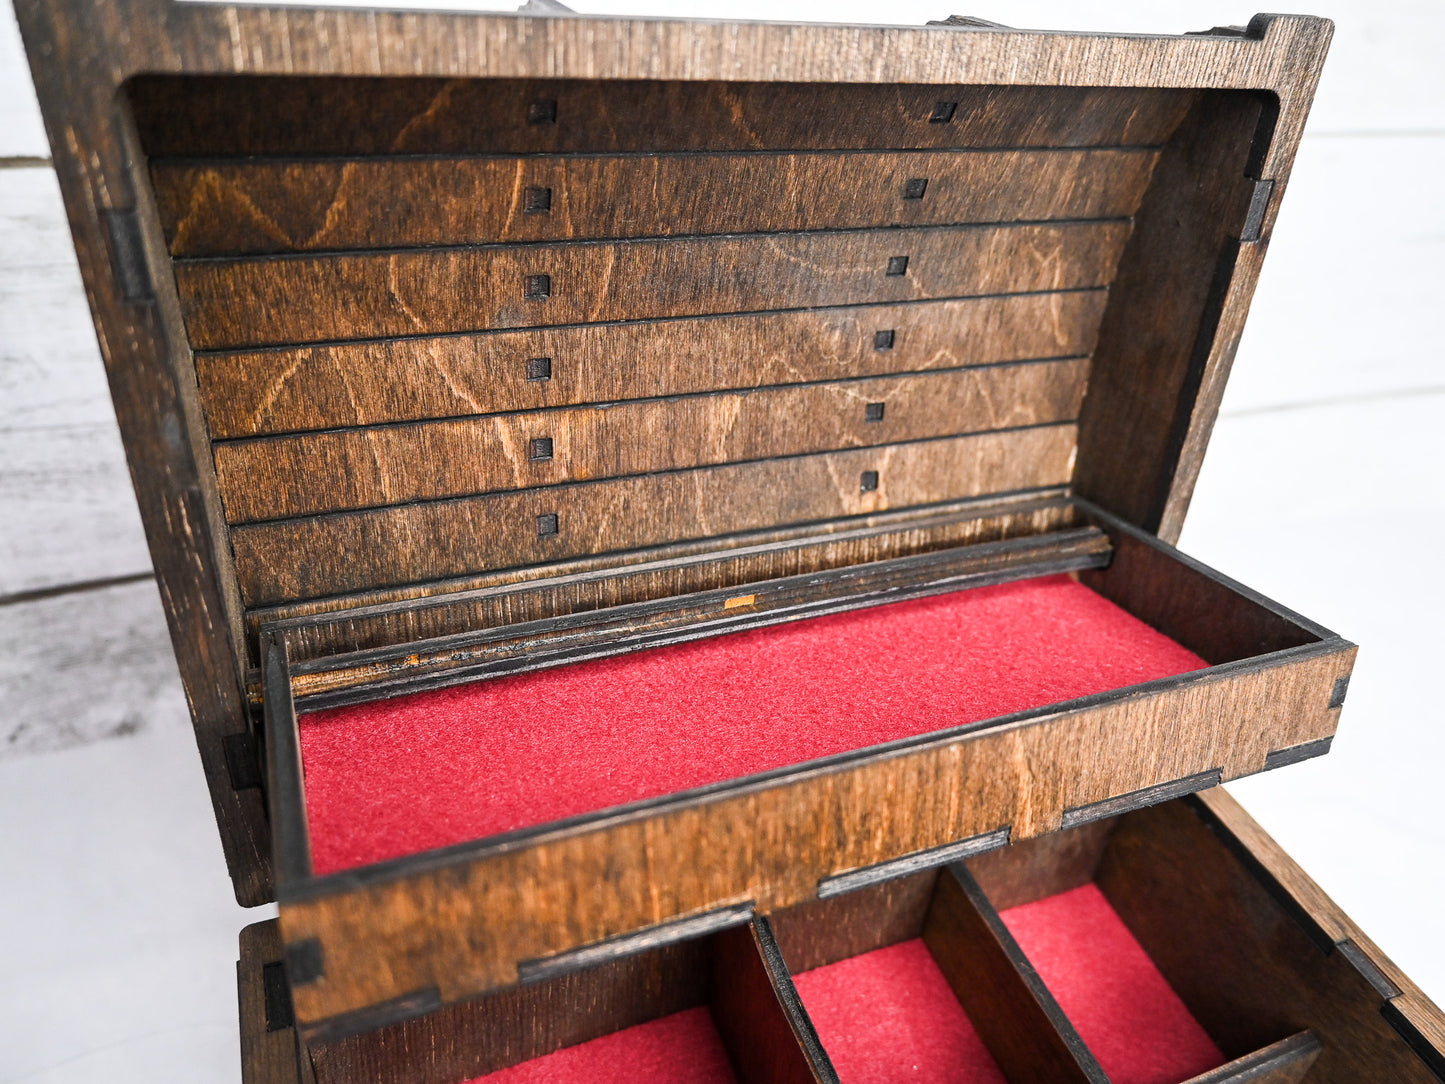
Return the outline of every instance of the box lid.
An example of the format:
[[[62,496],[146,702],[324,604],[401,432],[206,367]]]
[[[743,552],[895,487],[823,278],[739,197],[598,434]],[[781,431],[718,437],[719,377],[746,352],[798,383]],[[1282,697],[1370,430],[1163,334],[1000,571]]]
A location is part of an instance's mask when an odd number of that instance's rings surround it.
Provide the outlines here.
[[[640,561],[845,526],[992,495],[1076,493],[1172,542],[1179,532],[1332,30],[1321,18],[1258,15],[1248,26],[1170,38],[1015,31],[966,21],[914,28],[261,8],[148,0],[16,0],[237,897],[247,905],[270,899],[269,847],[247,709],[259,625],[365,611],[393,643],[418,636],[404,603],[513,579],[599,575]]]

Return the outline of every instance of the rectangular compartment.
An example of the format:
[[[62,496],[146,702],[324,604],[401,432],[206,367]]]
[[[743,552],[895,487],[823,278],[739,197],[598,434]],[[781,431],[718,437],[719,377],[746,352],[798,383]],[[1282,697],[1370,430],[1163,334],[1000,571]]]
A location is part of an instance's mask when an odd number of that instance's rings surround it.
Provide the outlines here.
[[[631,937],[677,936],[750,909],[764,912],[1140,806],[1326,751],[1333,733],[1355,648],[1203,567],[1091,505],[1057,501],[1061,529],[773,581],[304,663],[289,673],[284,628],[271,631],[266,703],[282,921],[287,941],[313,962],[297,985],[298,1015],[329,1033],[386,1012],[401,1014],[558,968]]]
[[[718,933],[659,946],[629,945],[574,970],[347,1038],[300,1041],[290,1021],[280,942],[274,923],[250,928],[243,937],[241,978],[246,1084],[288,1084],[302,1072],[319,1084],[448,1084],[707,1002],[738,1079],[843,1081],[1079,1081],[1091,1084],[1215,1084],[1257,1082],[1431,1081],[1443,1066],[1438,1013],[1219,788],[780,911]],[[596,1048],[576,1048],[566,1058],[576,1063]]]
[[[617,1084],[638,1080],[716,1084],[796,1084],[829,1078],[829,1066],[802,1011],[766,921],[747,922],[704,936],[640,950],[409,1020],[335,1041],[298,1045],[276,923],[257,924],[242,932],[240,970],[244,1078],[248,1084],[269,1084],[301,1078],[318,1082],[374,1082],[384,1084],[536,1084],[574,1081]]]

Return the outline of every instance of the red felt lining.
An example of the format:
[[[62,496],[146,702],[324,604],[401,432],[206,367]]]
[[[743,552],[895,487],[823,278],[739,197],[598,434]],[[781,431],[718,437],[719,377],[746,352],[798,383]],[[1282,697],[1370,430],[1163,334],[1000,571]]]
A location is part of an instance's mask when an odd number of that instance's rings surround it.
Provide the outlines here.
[[[633,1084],[642,1081],[670,1084],[735,1084],[736,1078],[708,1009],[701,1006],[641,1024],[473,1079],[469,1084],[608,1084]]]
[[[608,659],[304,715],[299,722],[314,870],[325,874],[994,717],[1197,669],[1204,661],[1068,576],[1055,576],[971,590],[790,623]]]
[[[1077,889],[1003,911],[1003,920],[1113,1084],[1175,1084],[1222,1065],[1226,1060],[1095,885],[1089,883]]]
[[[921,1084],[1006,1084],[1005,1077],[978,1035],[923,941],[915,939],[798,974],[794,980],[798,993],[843,1084],[893,1084],[906,1081]]]

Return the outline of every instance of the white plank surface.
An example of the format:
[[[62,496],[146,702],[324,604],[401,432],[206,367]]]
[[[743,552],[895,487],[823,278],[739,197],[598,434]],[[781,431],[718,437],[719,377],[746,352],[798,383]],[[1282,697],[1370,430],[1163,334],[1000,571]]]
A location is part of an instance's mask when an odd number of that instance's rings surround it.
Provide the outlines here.
[[[48,157],[49,149],[11,1],[5,0],[0,6],[0,157]]]
[[[243,914],[234,904],[183,701],[174,683],[153,701],[149,727],[125,741],[103,742],[63,752],[0,761],[0,956],[6,963],[0,982],[0,1081],[29,1084],[230,1084],[240,1079],[235,980],[237,933],[244,923],[273,917],[274,907]]]
[[[1439,475],[1444,374],[1434,324],[1445,287],[1445,217],[1438,194],[1445,163],[1445,5],[1417,0],[1318,4],[1339,29],[1184,538],[1185,549],[1365,645],[1332,756],[1235,785],[1236,793],[1342,905],[1435,998],[1445,1000],[1445,943],[1437,934],[1445,839],[1433,770],[1445,760],[1445,719],[1434,699],[1433,654],[1445,595],[1435,573],[1445,507]],[[0,607],[0,699],[8,708],[0,752],[0,953],[13,980],[0,980],[0,1082],[235,1081],[238,1077],[233,976],[236,930],[267,913],[240,913],[231,897],[153,586],[145,583]],[[148,565],[54,183],[43,170],[0,170],[0,595],[141,571]],[[965,12],[1017,26],[1172,32],[1248,20],[1251,10],[1213,2],[1005,0]],[[587,12],[916,24],[951,13],[939,0],[687,0],[575,0]],[[0,3],[0,158],[48,154],[8,2]],[[126,739],[40,752],[125,732]],[[486,6],[419,0],[421,8]]]
[[[150,565],[96,341],[54,175],[48,168],[0,169],[0,237],[5,238],[0,263],[0,596],[147,571]]]
[[[0,747],[13,754],[57,750],[102,739],[136,734],[179,693],[179,680],[155,582],[148,578],[139,582],[57,595],[0,606],[0,690],[4,691],[5,712],[0,718]]]

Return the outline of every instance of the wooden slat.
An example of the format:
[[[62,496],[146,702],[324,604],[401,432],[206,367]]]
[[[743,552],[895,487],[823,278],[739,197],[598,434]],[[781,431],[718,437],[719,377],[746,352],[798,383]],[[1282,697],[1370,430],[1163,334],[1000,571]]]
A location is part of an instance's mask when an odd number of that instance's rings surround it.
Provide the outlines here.
[[[938,86],[772,83],[651,82],[591,80],[488,80],[271,77],[264,80],[201,76],[182,79],[142,78],[130,84],[144,146],[154,156],[313,154],[643,152],[772,149],[1011,147],[1152,145],[1164,141],[1194,97],[1189,91],[1082,87]],[[555,120],[528,123],[533,105],[555,102]],[[956,106],[946,123],[929,120],[939,101]]]
[[[1158,153],[1151,149],[1104,150],[682,155],[610,157],[404,158],[155,164],[151,170],[168,244],[176,256],[631,237],[1119,217],[1131,216],[1149,180]]]
[[[212,436],[222,438],[603,402],[1014,361],[1090,354],[1107,294],[1101,290],[1080,291],[595,326],[537,329],[196,355],[202,401]],[[528,359],[547,358],[548,379],[529,379]],[[879,348],[878,332],[892,332]]]
[[[1072,424],[759,462],[238,527],[232,533],[238,579],[248,607],[649,545],[688,538],[724,535],[792,522],[806,522],[981,495],[1062,484],[1067,478],[1076,439]],[[878,471],[877,490],[861,490],[861,472]],[[543,516],[556,516],[555,525],[538,522]]]
[[[217,445],[213,451],[229,522],[248,522],[710,465],[1069,421],[1076,417],[1087,374],[1087,359],[956,370],[952,372],[525,413],[404,426],[335,431]],[[868,409],[882,403],[883,418],[869,422]]]
[[[398,693],[493,678],[602,658],[802,619],[1002,582],[1070,572],[1107,563],[1110,551],[1106,537],[1094,527],[982,545],[948,548],[896,560],[722,588],[655,601],[457,635],[295,665],[290,670],[290,690],[303,713],[347,703],[362,703]]]
[[[962,502],[940,508],[894,512],[828,525],[826,530],[807,526],[748,533],[721,540],[693,542],[504,571],[436,584],[416,584],[363,594],[305,601],[248,612],[249,632],[254,637],[263,623],[279,622],[292,660],[303,660],[579,612],[909,555],[947,546],[967,545],[1042,534],[1074,525],[1071,506],[1064,500],[1015,498],[1004,502]]]
[[[201,349],[618,320],[1064,289],[1108,284],[1128,233],[1127,222],[1109,221],[1039,225],[957,227],[430,250],[177,263],[175,277],[192,346]],[[538,276],[546,276],[546,298],[525,296]],[[907,257],[906,273],[889,274],[890,262]]]

